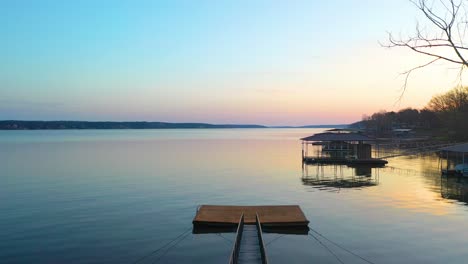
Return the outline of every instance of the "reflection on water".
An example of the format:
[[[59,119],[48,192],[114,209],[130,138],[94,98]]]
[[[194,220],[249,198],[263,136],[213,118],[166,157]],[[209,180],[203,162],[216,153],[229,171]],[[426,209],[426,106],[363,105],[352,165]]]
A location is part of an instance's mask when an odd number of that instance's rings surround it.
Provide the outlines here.
[[[457,156],[446,158],[435,153],[433,154],[428,154],[421,156],[412,156],[406,157],[402,160],[413,161],[421,167],[416,167],[408,168],[401,162],[394,162],[394,165],[387,168],[386,169],[398,174],[416,177],[423,175],[429,189],[436,191],[439,190],[441,198],[461,202],[461,204],[468,205],[468,178],[460,175],[442,175],[441,170],[447,168],[451,168],[461,161],[456,160]]]
[[[320,190],[337,191],[343,188],[356,188],[356,189],[378,185],[379,181],[379,168],[373,168],[369,166],[363,166],[351,167],[344,165],[333,165],[317,164],[313,165],[304,163],[302,173],[302,182],[304,185],[311,186]]]
[[[250,205],[299,204],[310,222],[309,226],[349,249],[377,263],[464,263],[468,257],[468,251],[463,245],[468,244],[468,207],[466,202],[466,183],[464,179],[441,178],[438,157],[433,155],[390,158],[385,168],[352,168],[344,166],[306,166],[302,172],[300,138],[321,132],[317,129],[244,129],[202,130],[170,130],[56,131],[0,131],[0,263],[131,263],[167,243],[192,226],[192,222],[197,206],[201,204],[239,204]],[[194,234],[190,232],[185,239],[167,251],[163,249],[158,263],[227,263],[232,249],[233,233],[214,234]],[[264,237],[269,260],[274,263],[336,263],[335,258],[310,236],[266,233]],[[345,263],[363,263],[352,256],[329,245]]]
[[[280,227],[262,226],[263,233],[270,234],[277,234],[300,235],[306,235],[310,232],[308,227],[287,227],[289,226]],[[212,226],[194,225],[192,231],[193,234],[212,234],[233,233],[237,233],[237,226]]]
[[[460,176],[442,176],[441,183],[441,196],[446,199],[456,200],[468,205],[468,177]]]

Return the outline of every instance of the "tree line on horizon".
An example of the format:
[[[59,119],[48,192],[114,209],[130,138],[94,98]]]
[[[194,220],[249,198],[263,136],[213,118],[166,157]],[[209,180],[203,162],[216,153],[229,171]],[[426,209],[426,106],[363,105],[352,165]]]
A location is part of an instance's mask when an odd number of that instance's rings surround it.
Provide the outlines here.
[[[266,128],[266,126],[259,125],[239,124],[219,124],[197,123],[178,123],[156,122],[149,122],[141,121],[127,122],[97,121],[33,121],[11,120],[0,121],[0,130],[51,130],[74,129],[182,129],[211,128]]]
[[[379,137],[391,136],[393,130],[403,128],[414,129],[420,133],[449,140],[460,140],[458,141],[468,140],[468,87],[457,87],[445,93],[433,96],[426,106],[422,109],[407,108],[396,112],[380,111],[369,116],[365,115],[359,125],[362,128],[369,134]]]

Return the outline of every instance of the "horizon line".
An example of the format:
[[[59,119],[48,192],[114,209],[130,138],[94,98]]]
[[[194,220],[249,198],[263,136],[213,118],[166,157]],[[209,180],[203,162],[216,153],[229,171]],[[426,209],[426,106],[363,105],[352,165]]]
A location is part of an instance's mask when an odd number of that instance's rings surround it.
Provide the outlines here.
[[[214,125],[221,126],[225,125],[244,126],[260,126],[273,128],[278,127],[278,128],[283,127],[296,127],[298,128],[312,126],[346,126],[350,125],[355,122],[349,123],[344,123],[336,124],[338,123],[328,124],[315,124],[293,125],[267,125],[255,123],[221,123],[199,122],[190,121],[188,122],[178,122],[156,121],[149,121],[145,120],[133,121],[113,121],[107,120],[105,121],[101,120],[97,121],[85,120],[68,120],[64,119],[50,120],[30,120],[8,119],[4,119],[0,121],[1,122],[72,122],[95,123],[151,123],[174,124],[195,124]]]

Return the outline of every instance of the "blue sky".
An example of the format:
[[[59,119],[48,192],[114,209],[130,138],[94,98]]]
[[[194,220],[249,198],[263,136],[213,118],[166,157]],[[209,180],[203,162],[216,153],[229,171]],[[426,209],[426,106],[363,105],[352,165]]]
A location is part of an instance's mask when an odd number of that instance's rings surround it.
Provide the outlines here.
[[[394,110],[411,105],[417,107],[423,106],[433,93],[450,88],[446,72],[441,75],[428,74],[437,80],[419,82],[417,77],[424,81],[428,75],[416,76],[415,83],[403,102],[394,105],[402,82],[397,75],[418,60],[413,54],[397,51],[389,51],[379,46],[378,41],[385,41],[387,31],[404,32],[413,30],[418,11],[406,0],[380,1],[214,1],[1,1],[0,6],[0,59],[0,119],[57,120],[137,120],[183,122],[286,124],[343,123],[359,120],[363,114],[383,109]],[[421,95],[422,86],[430,92]]]

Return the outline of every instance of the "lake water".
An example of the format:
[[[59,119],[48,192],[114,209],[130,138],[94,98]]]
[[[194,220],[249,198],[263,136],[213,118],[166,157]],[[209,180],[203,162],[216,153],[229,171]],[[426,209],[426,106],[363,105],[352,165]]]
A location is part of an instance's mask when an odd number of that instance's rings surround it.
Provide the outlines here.
[[[323,167],[301,166],[301,146],[299,138],[320,132],[320,129],[231,129],[201,130],[109,130],[59,131],[0,131],[0,263],[132,263],[169,242],[183,233],[187,235],[138,263],[227,263],[234,237],[232,233],[195,235],[189,231],[197,206],[203,204],[299,204],[310,221],[310,227],[344,247],[375,263],[465,263],[468,258],[468,185],[464,179],[452,178],[441,178],[438,168],[438,160],[436,156],[404,157],[390,159],[387,168],[364,170],[331,166]],[[268,257],[271,263],[339,263],[337,259],[310,235],[291,235],[265,234]],[[322,240],[344,263],[366,263],[358,258]]]

